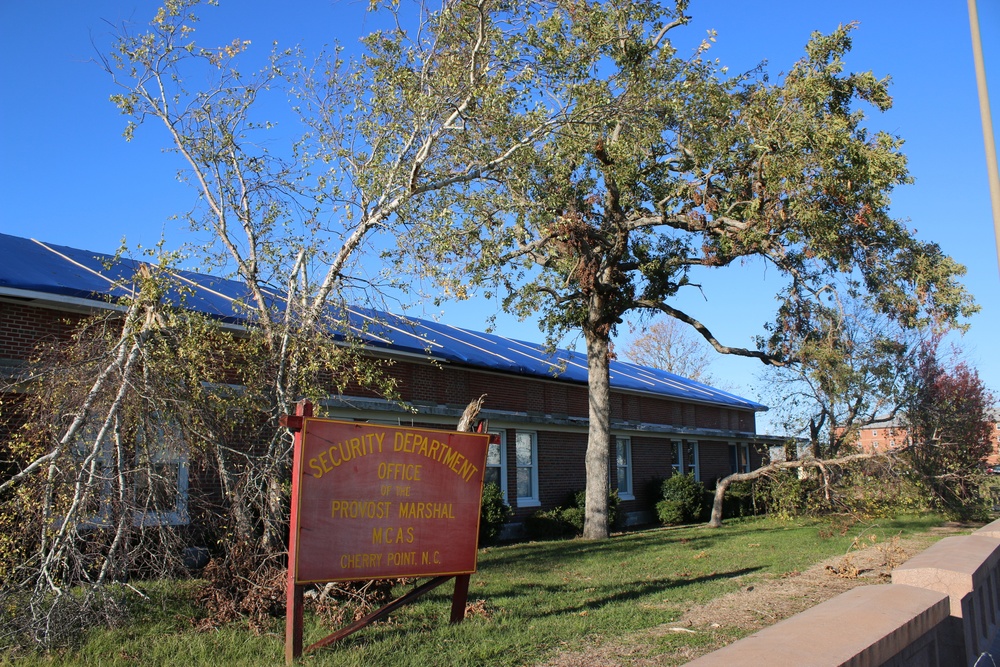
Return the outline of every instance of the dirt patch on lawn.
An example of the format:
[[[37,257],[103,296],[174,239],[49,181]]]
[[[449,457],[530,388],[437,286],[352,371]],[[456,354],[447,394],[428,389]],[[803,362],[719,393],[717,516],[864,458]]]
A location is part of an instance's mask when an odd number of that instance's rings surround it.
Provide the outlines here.
[[[859,536],[847,554],[823,561],[804,571],[754,581],[735,592],[688,609],[677,622],[622,637],[593,642],[583,650],[564,652],[545,663],[543,667],[643,667],[679,665],[731,643],[735,633],[746,635],[773,624],[858,586],[890,582],[891,570],[945,535],[969,534],[970,526],[950,522],[923,535],[902,540],[895,538],[883,541],[874,535]],[[665,650],[657,644],[657,639],[669,634],[699,634],[698,645]]]

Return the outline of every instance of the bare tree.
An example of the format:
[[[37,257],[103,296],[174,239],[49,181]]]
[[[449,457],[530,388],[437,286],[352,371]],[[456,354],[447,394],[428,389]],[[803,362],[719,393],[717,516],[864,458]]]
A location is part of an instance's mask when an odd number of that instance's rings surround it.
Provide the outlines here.
[[[623,349],[623,355],[634,363],[667,371],[686,378],[707,384],[711,384],[715,381],[707,371],[714,358],[714,354],[709,345],[701,338],[691,333],[690,328],[682,326],[676,319],[657,319],[642,328],[642,333],[631,340]]]
[[[862,427],[886,419],[891,419],[900,413],[907,399],[907,383],[921,339],[928,334],[923,330],[903,327],[861,300],[847,296],[848,290],[837,292],[846,296],[835,298],[831,289],[831,298],[812,307],[810,316],[816,327],[795,340],[794,345],[799,351],[800,363],[791,366],[769,369],[761,375],[767,399],[774,408],[776,421],[788,435],[808,437],[812,456],[818,459],[839,457],[855,442]]]
[[[154,495],[163,487],[123,465],[134,456],[143,414],[184,415],[183,443],[205,446],[204,461],[219,475],[228,521],[220,536],[226,554],[271,562],[281,558],[287,515],[287,485],[292,439],[278,421],[302,397],[318,399],[356,382],[392,396],[393,383],[360,354],[348,323],[351,303],[381,289],[384,278],[367,272],[358,260],[380,233],[396,234],[418,217],[428,222],[448,212],[450,200],[496,176],[516,155],[562,124],[565,113],[542,106],[524,83],[531,68],[514,45],[522,39],[524,20],[516,8],[480,0],[448,2],[436,13],[421,7],[408,17],[393,2],[386,7],[396,26],[367,36],[357,57],[347,57],[339,47],[315,57],[277,48],[260,71],[245,71],[239,64],[252,45],[241,39],[207,47],[196,40],[199,0],[167,0],[145,28],[122,24],[100,62],[119,91],[111,99],[127,120],[125,139],[149,125],[159,128],[198,200],[186,218],[202,243],[186,250],[211,270],[241,281],[246,293],[231,302],[232,313],[247,324],[239,336],[224,334],[215,323],[182,314],[187,288],[166,266],[119,304],[126,316],[106,321],[106,332],[73,377],[97,377],[90,389],[67,392],[57,364],[35,377],[52,390],[51,410],[33,413],[32,445],[13,443],[12,467],[0,490],[15,505],[31,496],[41,511],[32,517],[36,537],[18,543],[6,564],[25,556],[20,578],[10,586],[33,588],[29,603],[51,615],[69,599],[68,588],[85,580],[99,591],[108,578],[137,564],[121,557],[121,545],[141,541],[154,531],[131,532],[131,504],[109,513],[125,531],[93,540],[91,510],[106,488],[132,499],[137,488]],[[284,99],[302,114],[299,139],[278,141],[265,103]],[[51,639],[50,623],[34,634],[41,644]],[[170,429],[166,421],[145,437],[150,442]],[[68,565],[90,548],[86,568]],[[122,453],[118,464],[107,458],[109,451]],[[164,469],[151,459],[146,473]],[[67,496],[67,474],[74,482]],[[124,406],[135,408],[126,420]]]

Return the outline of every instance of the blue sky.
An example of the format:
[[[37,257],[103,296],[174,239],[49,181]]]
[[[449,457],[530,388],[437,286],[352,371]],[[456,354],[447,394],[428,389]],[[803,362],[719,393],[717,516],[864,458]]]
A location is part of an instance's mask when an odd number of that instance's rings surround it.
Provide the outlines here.
[[[0,196],[0,232],[98,251],[113,252],[124,237],[129,246],[152,246],[163,236],[170,249],[192,239],[183,222],[172,218],[191,209],[195,192],[175,179],[177,163],[162,151],[167,137],[155,127],[141,128],[130,144],[120,137],[125,123],[108,100],[113,86],[95,61],[95,46],[107,48],[112,24],[130,20],[141,26],[155,13],[157,3],[134,0],[4,0],[0,5]],[[921,239],[936,242],[969,269],[965,284],[983,308],[960,343],[988,386],[1000,394],[1000,286],[971,50],[966,3],[892,0],[809,2],[793,1],[691,0],[692,25],[677,34],[677,44],[695,45],[710,28],[718,32],[712,53],[735,72],[767,59],[771,73],[785,71],[799,56],[812,30],[828,32],[841,23],[859,21],[848,67],[893,76],[894,109],[869,119],[869,126],[902,135],[915,183],[895,192],[893,215],[909,220]],[[349,46],[375,25],[365,2],[222,0],[222,7],[206,9],[201,33],[206,42],[249,39],[260,55],[274,42],[314,49],[335,40]],[[773,313],[775,284],[763,269],[750,266],[737,275],[705,278],[702,293],[690,293],[683,304],[705,319],[723,343],[747,346]],[[1000,0],[978,0],[995,119],[1000,117]],[[713,374],[742,395],[759,400],[759,361],[721,357],[712,367]],[[479,329],[499,305],[479,300],[419,312],[462,326]],[[536,324],[500,316],[497,331],[518,338],[541,341]],[[627,326],[619,334],[619,344],[631,336]]]

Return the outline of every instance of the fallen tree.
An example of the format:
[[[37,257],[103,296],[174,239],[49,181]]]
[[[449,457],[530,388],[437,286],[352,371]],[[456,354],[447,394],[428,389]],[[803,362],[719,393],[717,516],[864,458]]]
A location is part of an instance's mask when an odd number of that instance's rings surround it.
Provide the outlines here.
[[[859,453],[832,459],[820,459],[813,457],[807,457],[799,460],[783,461],[777,461],[752,471],[744,473],[735,473],[720,479],[717,483],[715,491],[711,515],[708,525],[712,527],[721,527],[723,522],[723,505],[726,491],[732,483],[756,480],[782,470],[815,468],[819,470],[822,477],[825,497],[829,502],[830,498],[831,477],[829,469],[846,465],[855,461],[878,459],[895,460],[896,456],[904,450],[899,449],[884,452],[870,453]]]

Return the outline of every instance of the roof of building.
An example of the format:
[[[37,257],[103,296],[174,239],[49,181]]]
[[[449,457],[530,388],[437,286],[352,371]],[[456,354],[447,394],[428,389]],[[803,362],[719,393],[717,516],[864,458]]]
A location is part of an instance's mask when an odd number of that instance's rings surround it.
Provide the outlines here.
[[[897,414],[895,415],[887,415],[875,417],[872,421],[860,427],[865,430],[875,429],[896,428],[907,428],[903,414]]]
[[[584,353],[560,349],[550,352],[545,345],[512,339],[495,333],[487,333],[361,307],[347,307],[347,321],[352,333],[374,349],[417,355],[439,361],[499,372],[583,383],[587,383],[587,365]],[[104,306],[111,301],[132,296],[133,279],[143,262],[0,233],[0,295],[52,301],[92,308]],[[611,379],[613,389],[648,393],[677,399],[759,411],[768,409],[764,405],[667,372],[620,361],[611,361]],[[251,296],[245,283],[194,272],[170,269],[183,289],[174,290],[166,298],[185,307],[235,325],[248,325],[247,310],[239,305]],[[279,289],[268,291],[278,304],[283,298]]]

